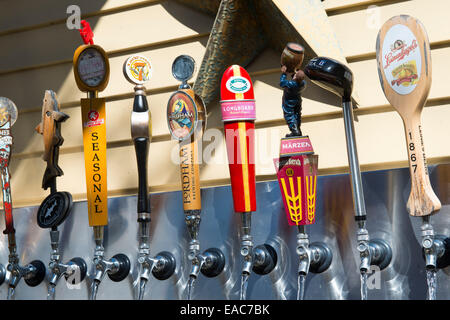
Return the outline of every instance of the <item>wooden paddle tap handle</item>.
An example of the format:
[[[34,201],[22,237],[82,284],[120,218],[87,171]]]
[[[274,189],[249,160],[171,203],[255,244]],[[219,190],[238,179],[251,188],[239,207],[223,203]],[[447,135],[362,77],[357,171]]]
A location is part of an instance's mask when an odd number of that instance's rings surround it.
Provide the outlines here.
[[[35,129],[38,133],[43,135],[44,141],[44,149],[43,160],[47,162],[47,166],[43,177],[42,188],[46,189],[51,186],[52,180],[58,176],[63,175],[63,171],[58,165],[59,151],[59,147],[63,144],[64,140],[61,135],[60,124],[69,118],[68,115],[60,111],[60,107],[55,92],[51,90],[46,90],[43,101],[42,110],[41,121]]]
[[[430,44],[423,24],[415,18],[407,15],[400,15],[391,18],[384,23],[379,32],[376,43],[377,59],[377,64],[380,82],[384,93],[387,99],[400,115],[404,123],[411,177],[411,193],[407,205],[408,212],[413,216],[426,216],[441,209],[441,204],[431,187],[427,167],[421,123],[421,114],[430,90],[432,79],[432,66],[430,54]]]
[[[407,146],[409,163],[411,178],[411,191],[407,205],[408,212],[413,216],[424,216],[429,215],[441,209],[441,203],[432,188],[430,181],[425,153],[421,122],[420,121],[420,115],[410,117],[410,120],[404,120],[405,131]]]

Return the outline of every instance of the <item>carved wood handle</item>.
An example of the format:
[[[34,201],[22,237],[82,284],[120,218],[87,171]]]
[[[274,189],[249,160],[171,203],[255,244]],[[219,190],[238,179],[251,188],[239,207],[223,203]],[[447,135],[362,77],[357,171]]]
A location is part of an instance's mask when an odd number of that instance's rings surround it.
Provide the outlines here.
[[[441,204],[432,188],[429,177],[421,127],[420,115],[411,117],[407,120],[404,120],[405,132],[406,137],[409,163],[411,178],[411,193],[407,205],[408,212],[413,216],[424,216],[429,215],[441,208]]]

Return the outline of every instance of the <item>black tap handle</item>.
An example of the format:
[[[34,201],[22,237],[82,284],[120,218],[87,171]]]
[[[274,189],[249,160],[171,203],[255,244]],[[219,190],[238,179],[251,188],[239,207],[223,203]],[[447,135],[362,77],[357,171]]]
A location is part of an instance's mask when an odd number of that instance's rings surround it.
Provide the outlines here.
[[[138,172],[138,199],[137,203],[138,221],[141,222],[150,220],[150,215],[149,217],[150,210],[148,190],[148,178],[147,180],[148,167],[147,163],[148,161],[149,149],[151,136],[150,121],[150,117],[147,100],[144,89],[136,87],[136,93],[133,105],[133,112],[131,118],[131,132],[134,143],[136,155]]]
[[[138,200],[137,207],[138,213],[149,213],[149,205],[148,186],[147,171],[148,169],[147,162],[149,150],[149,139],[140,137],[134,140],[137,161],[138,173]]]

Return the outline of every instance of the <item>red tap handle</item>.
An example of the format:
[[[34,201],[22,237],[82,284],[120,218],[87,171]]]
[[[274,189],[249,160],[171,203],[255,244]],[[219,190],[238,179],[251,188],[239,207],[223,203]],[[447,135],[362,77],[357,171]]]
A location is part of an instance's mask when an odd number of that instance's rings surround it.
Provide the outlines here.
[[[78,30],[82,38],[84,43],[87,44],[93,45],[94,44],[93,39],[93,32],[90,26],[89,22],[88,22],[85,20],[81,20],[81,24],[82,28]]]

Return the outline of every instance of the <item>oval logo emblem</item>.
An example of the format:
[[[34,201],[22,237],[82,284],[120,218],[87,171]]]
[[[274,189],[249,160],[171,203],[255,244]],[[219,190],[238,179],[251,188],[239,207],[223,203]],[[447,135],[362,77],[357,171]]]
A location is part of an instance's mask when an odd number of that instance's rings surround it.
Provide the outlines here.
[[[234,93],[244,93],[248,91],[251,87],[250,83],[246,78],[239,76],[232,76],[234,77],[230,77],[226,83],[226,88],[230,91]]]
[[[398,24],[391,27],[386,34],[382,47],[382,60],[383,70],[387,81],[393,90],[399,94],[404,95],[410,94],[416,87],[420,79],[422,59],[418,42],[414,35],[409,28],[404,25]]]
[[[196,105],[192,98],[186,93],[181,91],[177,91],[170,97],[167,108],[167,117],[169,129],[173,137],[178,140],[185,140],[191,136],[195,130],[198,120],[198,114]]]

